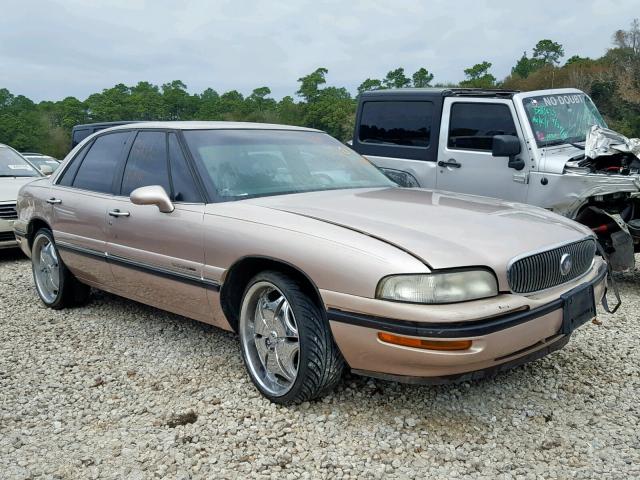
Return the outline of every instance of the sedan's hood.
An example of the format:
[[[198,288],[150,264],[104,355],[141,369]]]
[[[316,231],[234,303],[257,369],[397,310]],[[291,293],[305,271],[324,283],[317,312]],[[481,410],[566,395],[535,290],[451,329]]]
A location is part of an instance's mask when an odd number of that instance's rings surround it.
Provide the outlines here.
[[[584,238],[590,233],[588,229],[574,222],[539,208],[481,197],[418,189],[389,188],[328,191],[261,198],[247,201],[265,207],[302,215],[355,230],[395,245],[417,257],[434,269],[484,265],[492,267],[496,272],[504,272],[508,261],[515,256]]]
[[[0,202],[5,201],[16,201],[18,194],[19,189],[24,185],[35,180],[37,180],[42,177],[0,177]]]

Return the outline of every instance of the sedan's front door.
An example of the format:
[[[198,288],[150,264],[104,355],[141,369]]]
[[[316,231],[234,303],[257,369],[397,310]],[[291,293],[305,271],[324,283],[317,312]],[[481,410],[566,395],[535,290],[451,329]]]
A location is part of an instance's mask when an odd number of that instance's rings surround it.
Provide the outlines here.
[[[528,175],[530,160],[521,128],[510,100],[448,97],[444,101],[438,153],[437,188],[442,190],[493,197],[513,201],[525,202],[527,197]],[[512,135],[520,138],[521,152],[518,156],[525,161],[525,168],[519,171],[508,167],[508,157],[493,157],[492,152],[492,143],[494,135]]]
[[[167,153],[167,133],[163,131],[142,131],[138,132],[123,168],[122,179],[117,195],[111,200],[107,213],[107,252],[117,289],[124,295],[167,310],[208,321],[211,315],[206,293],[206,284],[202,279],[204,256],[202,228],[205,203],[199,202],[188,203],[179,200],[194,200],[193,192],[186,192],[190,187],[174,187],[179,179],[190,178],[185,173],[174,148],[171,160],[174,175],[170,174],[170,164]],[[154,205],[134,205],[129,198],[130,193],[138,187],[161,185],[173,201],[175,209],[169,213],[163,213]]]

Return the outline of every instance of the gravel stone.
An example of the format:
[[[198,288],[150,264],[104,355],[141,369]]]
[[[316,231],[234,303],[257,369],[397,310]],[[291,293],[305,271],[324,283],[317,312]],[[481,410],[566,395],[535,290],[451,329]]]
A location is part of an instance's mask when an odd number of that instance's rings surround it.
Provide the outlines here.
[[[276,406],[259,395],[245,373],[235,335],[106,293],[94,292],[88,306],[60,311],[49,310],[36,298],[29,261],[16,252],[0,252],[0,413],[0,479],[62,478],[119,479],[175,478],[186,479],[231,478],[334,478],[583,479],[640,479],[640,272],[617,277],[625,304],[613,317],[600,312],[599,322],[582,326],[564,349],[538,361],[486,380],[441,386],[411,386],[348,375],[333,393],[322,400],[293,407]]]

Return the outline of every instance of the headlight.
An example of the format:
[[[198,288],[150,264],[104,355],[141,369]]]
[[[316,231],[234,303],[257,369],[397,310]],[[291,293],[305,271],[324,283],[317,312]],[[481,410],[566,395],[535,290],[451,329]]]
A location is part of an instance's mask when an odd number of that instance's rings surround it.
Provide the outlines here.
[[[453,303],[495,296],[498,294],[497,282],[493,273],[486,270],[469,270],[465,271],[437,272],[430,274],[396,275],[383,278],[380,282],[377,289],[377,298],[402,302],[428,304]]]

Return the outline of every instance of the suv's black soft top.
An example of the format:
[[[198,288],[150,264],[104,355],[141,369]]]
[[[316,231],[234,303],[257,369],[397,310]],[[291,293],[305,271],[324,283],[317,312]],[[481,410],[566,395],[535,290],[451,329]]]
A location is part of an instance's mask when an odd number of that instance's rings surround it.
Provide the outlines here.
[[[388,89],[367,91],[362,93],[361,97],[368,99],[373,97],[401,96],[406,97],[410,96],[423,97],[437,97],[460,96],[494,98],[512,98],[513,95],[520,92],[519,90],[495,89],[467,88],[402,88],[398,89]]]

